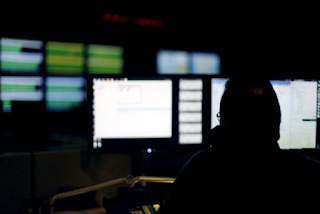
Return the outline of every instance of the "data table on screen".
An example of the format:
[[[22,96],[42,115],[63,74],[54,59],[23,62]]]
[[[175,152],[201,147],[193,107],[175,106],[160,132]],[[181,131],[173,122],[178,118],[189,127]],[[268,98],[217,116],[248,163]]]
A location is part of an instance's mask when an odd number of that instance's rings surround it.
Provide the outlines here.
[[[315,148],[316,144],[317,115],[317,81],[312,81],[296,80],[294,81],[271,81],[275,91],[277,94],[281,109],[282,117],[281,116],[280,136],[281,136],[278,142],[281,148],[288,149]]]

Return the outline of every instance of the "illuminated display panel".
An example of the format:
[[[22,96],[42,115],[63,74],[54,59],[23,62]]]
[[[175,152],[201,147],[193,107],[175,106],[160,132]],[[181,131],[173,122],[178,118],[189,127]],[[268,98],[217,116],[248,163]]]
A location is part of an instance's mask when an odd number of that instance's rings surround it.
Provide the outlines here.
[[[46,95],[45,93],[46,101],[46,109],[51,112],[63,112],[70,111],[72,108],[79,107],[84,100],[85,102],[86,95],[85,88],[86,82],[85,78],[79,77],[47,77],[45,80]]]
[[[172,136],[176,134],[173,131],[173,81],[169,79],[149,78],[104,78],[90,77],[88,81],[88,100],[90,108],[90,122],[93,128],[89,132],[89,149],[93,151],[107,152],[114,149],[124,151],[139,149],[173,147],[177,142]],[[154,127],[154,121],[158,124]]]
[[[84,44],[78,43],[73,43],[53,42],[49,41],[46,46],[46,63],[47,73],[50,75],[82,75],[84,72]]]
[[[172,80],[123,80],[117,81],[101,79],[97,79],[93,79],[94,98],[94,112],[93,116],[94,120],[94,139],[127,138],[172,138]],[[153,126],[154,121],[157,121],[157,126]]]
[[[117,46],[95,45],[91,44],[87,46],[88,62],[88,73],[91,74],[119,74],[123,72],[123,49],[124,48]]]
[[[43,92],[42,88],[43,82],[43,78],[39,77],[16,77],[4,76],[0,78],[1,84],[1,100],[3,104],[3,111],[6,112],[11,112],[12,108],[11,103],[11,101],[42,101],[43,99]]]
[[[41,70],[41,65],[43,64],[44,58],[42,51],[43,43],[42,41],[30,40],[15,39],[7,38],[1,38],[0,42],[1,50],[0,56],[1,72],[4,73],[30,74],[40,74]]]
[[[193,52],[190,54],[191,58],[191,74],[205,74],[216,75],[220,74],[220,58],[218,54],[212,53],[197,52]]]
[[[281,149],[286,149],[316,148],[317,126],[317,94],[318,85],[317,81],[293,80],[272,80],[271,83],[277,95],[281,110],[280,139],[277,141]],[[211,128],[212,128],[219,124],[216,115],[220,110],[220,101],[224,91],[225,82],[229,79],[213,78],[212,80],[211,105]]]
[[[185,51],[179,51],[163,50],[159,50],[157,54],[157,73],[160,74],[189,74],[189,53]]]
[[[201,144],[203,140],[202,137],[202,111],[203,89],[203,79],[179,79],[179,102],[178,106],[179,116],[179,144],[183,145],[184,144]]]

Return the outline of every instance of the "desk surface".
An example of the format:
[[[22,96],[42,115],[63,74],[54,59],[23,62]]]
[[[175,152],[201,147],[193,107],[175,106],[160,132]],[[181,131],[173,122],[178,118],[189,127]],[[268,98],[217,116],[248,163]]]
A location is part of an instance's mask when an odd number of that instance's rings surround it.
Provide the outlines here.
[[[73,211],[62,211],[54,212],[54,214],[106,214],[106,212],[104,208],[102,207],[97,207],[99,208],[87,209],[89,210]]]

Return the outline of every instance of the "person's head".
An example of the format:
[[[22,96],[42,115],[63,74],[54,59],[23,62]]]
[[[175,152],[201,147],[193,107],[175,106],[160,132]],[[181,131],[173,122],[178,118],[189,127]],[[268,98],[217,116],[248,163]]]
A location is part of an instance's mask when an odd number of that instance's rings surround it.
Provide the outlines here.
[[[226,129],[237,138],[250,142],[261,141],[276,141],[280,138],[279,130],[281,119],[281,112],[277,96],[269,80],[261,75],[252,73],[241,73],[228,80],[225,86],[225,90],[220,103],[220,125]]]

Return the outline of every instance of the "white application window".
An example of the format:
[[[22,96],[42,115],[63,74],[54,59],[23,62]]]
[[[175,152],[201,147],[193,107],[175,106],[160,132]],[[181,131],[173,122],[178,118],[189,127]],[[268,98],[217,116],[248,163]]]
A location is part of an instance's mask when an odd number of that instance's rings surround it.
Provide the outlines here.
[[[291,137],[290,142],[290,147],[299,149],[300,148],[315,148],[316,142],[317,116],[317,81],[307,81],[299,80],[291,82],[291,114],[290,133]]]
[[[168,138],[172,137],[172,80],[137,80],[117,81],[95,80],[93,85],[94,89],[94,103],[94,134],[95,138],[100,138],[104,139],[113,138],[117,139],[124,138]]]
[[[224,78],[213,78],[211,82],[211,128],[213,128],[218,125],[219,125],[219,122],[216,116],[217,113],[220,112],[220,104],[221,98],[223,94],[225,87],[225,85],[228,79]]]

